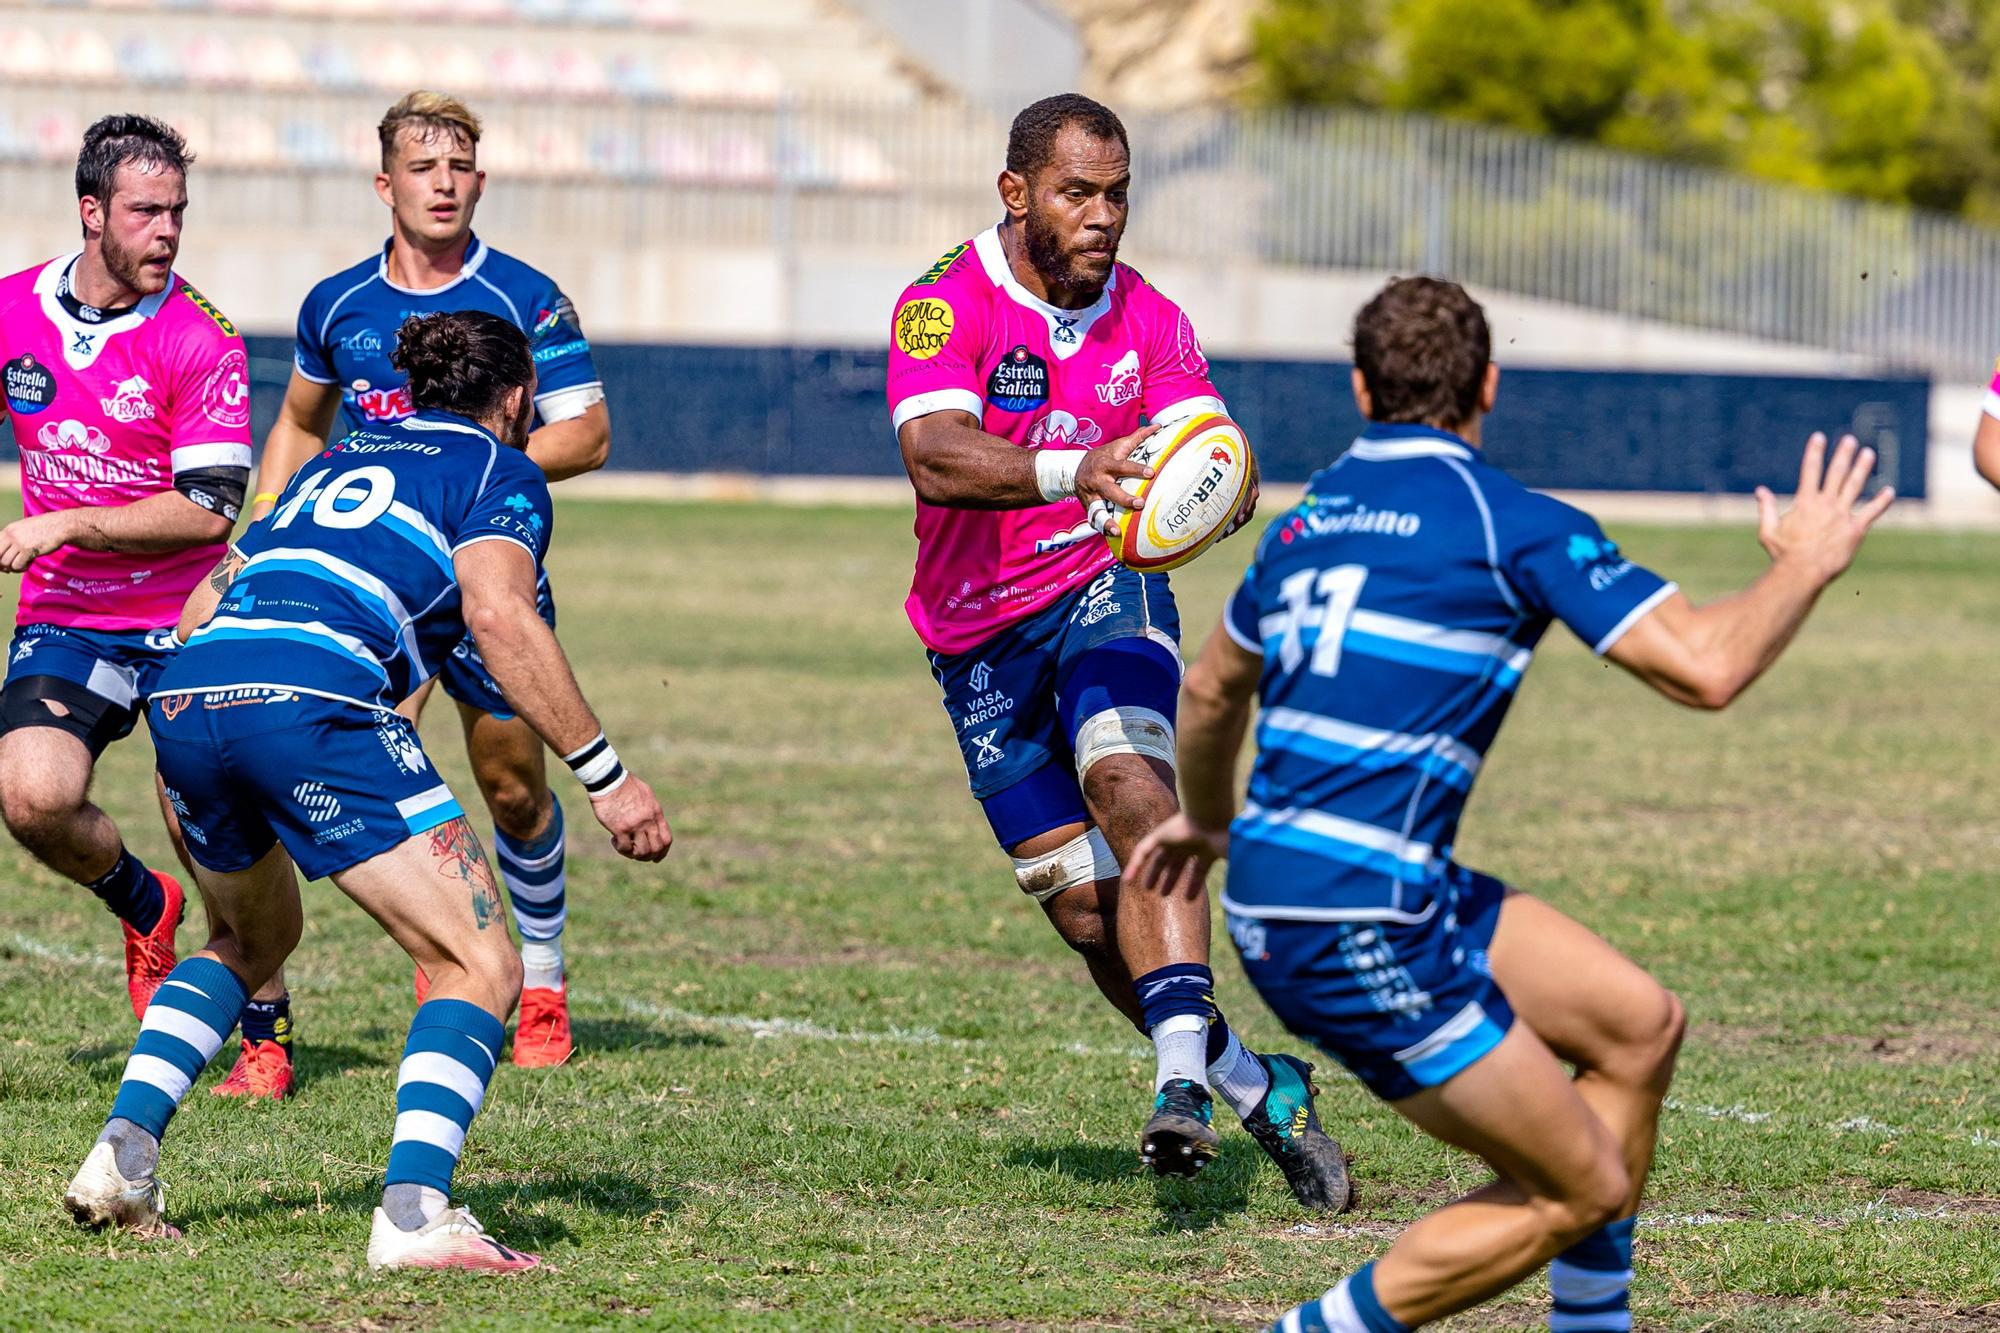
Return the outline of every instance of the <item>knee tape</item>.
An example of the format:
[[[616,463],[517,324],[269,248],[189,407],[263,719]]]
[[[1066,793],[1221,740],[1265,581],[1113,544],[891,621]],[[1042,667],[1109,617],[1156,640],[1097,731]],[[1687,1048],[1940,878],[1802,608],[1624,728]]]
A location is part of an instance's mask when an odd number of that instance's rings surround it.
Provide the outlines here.
[[[1149,708],[1124,706],[1103,710],[1084,720],[1078,728],[1074,746],[1077,772],[1080,778],[1099,760],[1117,754],[1134,754],[1163,761],[1171,768],[1176,761],[1176,743],[1173,722],[1161,713]]]
[[[1118,878],[1120,867],[1101,831],[1094,827],[1059,848],[1039,857],[1013,858],[1017,881],[1024,892],[1043,905],[1067,889],[1101,880]]]

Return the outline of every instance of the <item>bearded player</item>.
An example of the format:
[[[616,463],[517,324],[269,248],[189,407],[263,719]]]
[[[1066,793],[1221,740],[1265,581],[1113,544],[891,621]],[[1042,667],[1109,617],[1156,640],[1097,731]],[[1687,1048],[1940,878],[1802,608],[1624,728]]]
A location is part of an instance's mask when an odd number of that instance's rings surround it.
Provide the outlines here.
[[[1210,907],[1199,885],[1143,895],[1121,885],[1119,865],[1145,833],[1176,812],[1173,718],[1181,673],[1176,606],[1164,575],[1136,573],[1115,562],[1102,536],[1134,502],[1119,480],[1148,474],[1128,456],[1154,422],[1222,408],[1187,317],[1115,256],[1128,213],[1129,145],[1119,118],[1089,98],[1066,94],[1031,104],[1014,120],[999,188],[1005,219],[947,254],[903,293],[893,320],[887,398],[917,499],[918,556],[907,612],[926,647],[977,798],[1024,891],[1036,900],[1113,1006],[1149,1035],[1157,1050],[1154,1111],[1141,1136],[1141,1155],[1160,1174],[1193,1175],[1217,1153],[1211,1089],[1228,1101],[1307,1207],[1341,1210],[1351,1194],[1341,1151],[1318,1127],[1308,1066],[1291,1056],[1262,1056],[1242,1046],[1216,1007],[1208,959]]]
[[[294,368],[281,412],[266,441],[253,519],[262,519],[290,477],[324,447],[338,412],[342,432],[400,420],[412,413],[407,377],[390,363],[394,332],[407,314],[481,310],[511,321],[529,337],[538,377],[528,454],[551,482],[600,468],[608,455],[609,423],[603,390],[573,307],[552,279],[482,243],[471,228],[485,180],[475,158],[482,125],[457,99],[419,90],[392,105],[378,127],[383,160],[375,190],[391,211],[392,232],[381,252],[315,286],[299,312]],[[443,667],[442,687],[458,706],[477,785],[494,822],[497,859],[521,939],[525,979],[512,1053],[518,1066],[559,1065],[572,1051],[562,939],[566,919],[564,815],[548,784],[543,743],[505,698],[468,636]],[[240,1058],[216,1094],[281,1098],[292,1088],[290,1002],[281,972],[258,991],[244,1013]],[[556,613],[544,573],[539,593],[543,617],[553,627]],[[426,689],[404,707],[414,722],[429,694]]]
[[[88,798],[95,762],[107,746],[134,730],[147,690],[170,658],[179,605],[217,560],[243,500],[251,463],[247,363],[242,341],[227,318],[173,271],[187,205],[186,171],[193,158],[179,133],[150,117],[115,115],[99,119],[85,134],[76,174],[83,249],[0,280],[0,379],[20,456],[25,517],[0,530],[0,569],[24,574],[0,714],[0,814],[17,840],[44,864],[91,890],[122,922],[129,1001],[140,1016],[174,964],[174,936],[184,908],[183,889],[173,877],[147,868],[128,850],[114,822]],[[163,797],[163,811],[179,851],[178,830]]]

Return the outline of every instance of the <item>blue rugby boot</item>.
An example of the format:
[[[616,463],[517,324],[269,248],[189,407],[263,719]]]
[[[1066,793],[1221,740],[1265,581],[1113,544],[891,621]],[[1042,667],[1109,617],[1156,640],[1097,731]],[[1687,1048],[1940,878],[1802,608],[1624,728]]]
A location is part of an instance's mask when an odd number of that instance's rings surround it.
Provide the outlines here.
[[[1220,1138],[1211,1125],[1213,1099],[1207,1087],[1188,1079],[1171,1079],[1158,1090],[1153,1114],[1142,1132],[1141,1159],[1159,1175],[1194,1176],[1218,1154]]]
[[[1257,1054],[1270,1077],[1270,1087],[1258,1108],[1243,1121],[1244,1127],[1283,1173],[1297,1201],[1307,1209],[1332,1213],[1344,1212],[1351,1204],[1353,1192],[1343,1149],[1322,1130],[1313,1100],[1318,1090],[1311,1080],[1313,1066],[1292,1056]]]

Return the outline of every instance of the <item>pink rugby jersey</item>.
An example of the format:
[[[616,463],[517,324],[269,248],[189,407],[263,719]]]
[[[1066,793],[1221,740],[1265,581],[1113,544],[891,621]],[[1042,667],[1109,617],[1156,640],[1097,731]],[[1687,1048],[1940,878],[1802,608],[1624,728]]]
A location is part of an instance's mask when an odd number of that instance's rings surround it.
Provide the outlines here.
[[[1084,310],[1063,310],[1036,298],[1017,281],[1009,266],[996,228],[950,250],[903,292],[892,321],[887,393],[894,428],[935,411],[963,411],[979,419],[983,430],[1023,448],[1088,449],[1118,438],[1173,410],[1223,410],[1187,315],[1128,266],[1117,264],[1101,298]],[[916,504],[917,561],[906,609],[917,633],[929,649],[960,654],[1071,591],[1114,562],[1109,546],[1087,523],[1083,501],[1069,499],[1017,510],[975,510]]]
[[[21,457],[24,509],[28,516],[77,507],[125,505],[173,489],[177,470],[251,466],[248,365],[243,341],[227,318],[180,277],[124,315],[94,323],[77,319],[57,300],[58,283],[76,257],[70,255],[0,280],[0,389]],[[158,629],[176,624],[187,593],[215,566],[226,546],[215,544],[162,553],[99,552],[66,547],[34,560],[22,580],[17,621],[110,631]]]

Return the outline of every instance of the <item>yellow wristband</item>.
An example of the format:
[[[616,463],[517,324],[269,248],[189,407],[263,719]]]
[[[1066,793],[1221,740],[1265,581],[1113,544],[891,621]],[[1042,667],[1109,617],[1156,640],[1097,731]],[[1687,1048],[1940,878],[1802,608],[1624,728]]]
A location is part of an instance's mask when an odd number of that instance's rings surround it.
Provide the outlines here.
[[[264,492],[256,495],[253,499],[253,505],[262,503],[268,500],[274,502],[279,497],[277,492]]]

